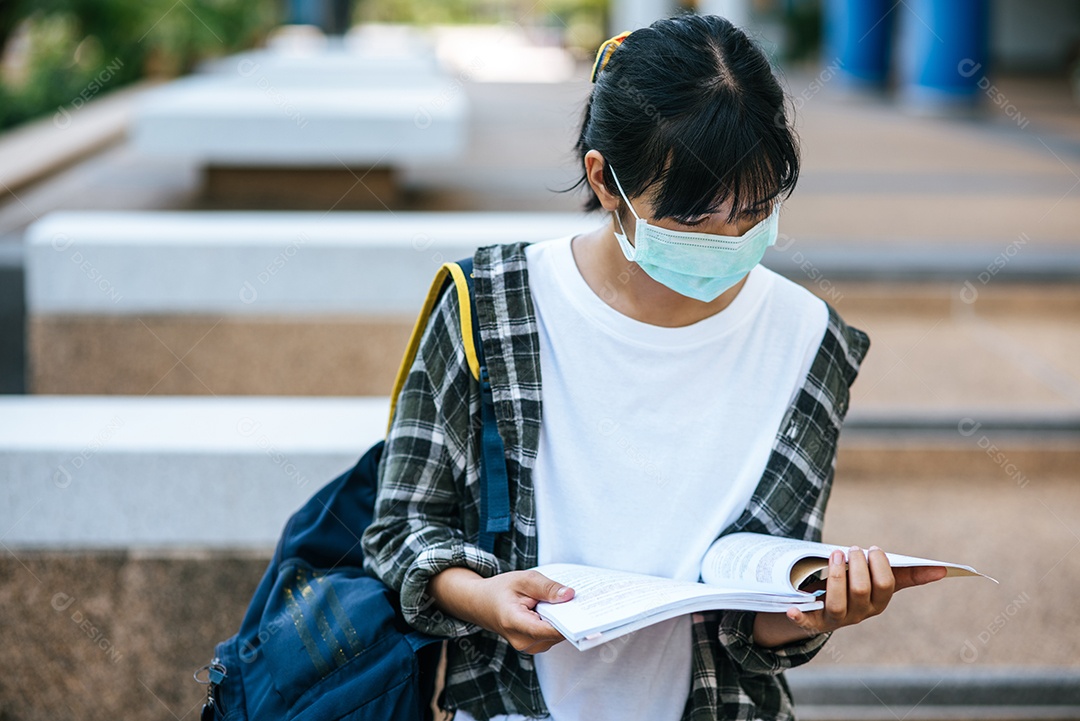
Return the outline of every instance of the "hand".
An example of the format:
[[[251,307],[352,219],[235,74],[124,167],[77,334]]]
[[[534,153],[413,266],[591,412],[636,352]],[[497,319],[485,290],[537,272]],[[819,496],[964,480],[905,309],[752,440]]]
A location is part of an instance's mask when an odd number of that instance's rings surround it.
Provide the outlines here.
[[[486,587],[481,590],[483,614],[490,623],[486,628],[506,638],[517,651],[533,654],[544,652],[565,638],[559,632],[535,612],[535,607],[540,600],[555,603],[570,600],[574,595],[573,589],[562,585],[546,577],[537,571],[528,570],[503,573],[482,580]]]
[[[574,595],[573,589],[568,587],[559,595],[563,586],[534,570],[512,571],[485,578],[468,569],[458,567],[447,569],[429,580],[429,591],[435,596],[437,604],[450,614],[498,634],[507,640],[516,650],[531,654],[544,652],[565,638],[557,630],[534,611],[539,600],[555,603],[570,600]]]
[[[808,590],[818,590],[824,582],[826,591],[823,610],[803,612],[791,607],[786,613],[787,617],[808,633],[816,634],[855,624],[881,613],[887,606],[895,591],[914,586],[921,585],[944,578],[947,572],[946,567],[907,567],[893,569],[884,551],[876,546],[870,546],[868,557],[855,545],[849,551],[846,571],[843,552],[839,550],[833,552],[830,559],[827,581],[811,586]]]

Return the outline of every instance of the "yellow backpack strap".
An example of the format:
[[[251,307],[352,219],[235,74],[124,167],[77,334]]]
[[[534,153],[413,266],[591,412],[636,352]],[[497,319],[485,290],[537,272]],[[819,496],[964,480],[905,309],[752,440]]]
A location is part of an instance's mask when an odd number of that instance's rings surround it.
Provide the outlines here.
[[[470,293],[464,269],[457,262],[447,262],[442,265],[436,273],[411,333],[406,352],[401,361],[391,394],[390,409],[387,431],[392,423],[398,398],[417,353],[421,339],[430,317],[448,279],[452,279],[459,301],[459,320],[465,352],[470,370],[474,378],[479,381],[480,375],[480,368],[475,346]]]

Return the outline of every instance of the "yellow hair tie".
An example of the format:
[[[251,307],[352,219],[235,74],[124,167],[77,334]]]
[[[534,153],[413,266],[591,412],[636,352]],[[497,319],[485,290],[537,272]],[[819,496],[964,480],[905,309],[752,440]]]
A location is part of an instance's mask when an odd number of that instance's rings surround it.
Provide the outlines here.
[[[591,76],[591,82],[595,83],[597,75],[606,65],[611,56],[615,51],[632,31],[625,31],[603,42],[597,53]]]

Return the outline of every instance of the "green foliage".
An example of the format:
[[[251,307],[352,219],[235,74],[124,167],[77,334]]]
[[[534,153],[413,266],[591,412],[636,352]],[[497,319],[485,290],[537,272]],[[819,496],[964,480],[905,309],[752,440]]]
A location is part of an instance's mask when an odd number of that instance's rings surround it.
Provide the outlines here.
[[[266,32],[281,22],[279,1],[269,0],[35,0],[13,0],[0,19],[0,42],[11,44],[11,34],[22,23],[28,47],[20,73],[0,79],[0,129],[49,113],[63,113],[77,108],[101,92],[115,88],[148,75],[171,76],[188,72],[201,60],[235,52],[257,45]]]
[[[543,8],[548,12],[544,24],[563,31],[563,42],[569,48],[575,51],[583,58],[588,59],[595,53],[599,45],[611,34],[606,27],[609,8],[609,0],[547,0],[536,8]]]
[[[355,6],[354,19],[358,22],[377,22],[415,24],[420,26],[442,24],[462,24],[482,22],[495,22],[512,18],[514,8],[509,0],[490,0],[486,3],[475,0],[361,0]]]
[[[588,49],[592,52],[604,38],[604,26],[610,0],[545,0],[541,2],[514,0],[359,0],[353,14],[355,22],[376,22],[413,24],[421,26],[447,24],[492,23],[511,21],[525,25],[537,25],[551,27],[561,32],[567,46]]]
[[[167,0],[155,0],[146,4],[153,11],[144,11],[143,23],[145,37],[141,42],[148,44],[152,49],[156,73],[174,75],[190,71],[200,60],[226,55],[256,45],[270,29],[281,22],[279,3],[265,0],[187,0],[174,5]]]
[[[354,21],[358,23],[373,22],[414,24],[418,26],[513,22],[526,26],[538,26],[552,29],[561,36],[563,44],[583,57],[591,55],[606,36],[606,21],[610,0],[545,0],[541,2],[514,0],[360,0],[355,7]]]

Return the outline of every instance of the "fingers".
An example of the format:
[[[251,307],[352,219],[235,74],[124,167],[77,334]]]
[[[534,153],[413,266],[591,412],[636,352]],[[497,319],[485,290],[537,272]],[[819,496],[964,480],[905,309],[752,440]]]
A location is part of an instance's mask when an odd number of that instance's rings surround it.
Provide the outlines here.
[[[563,638],[559,631],[532,610],[522,606],[514,619],[516,628],[520,632],[541,640],[557,641]]]
[[[831,630],[857,622],[880,611],[875,605],[875,593],[881,594],[877,589],[877,576],[881,571],[880,564],[883,559],[886,565],[881,583],[883,587],[891,587],[892,577],[884,553],[878,549],[873,553],[869,563],[866,555],[855,545],[848,550],[846,561],[844,551],[837,549],[830,554],[823,610],[807,613],[791,608],[786,616],[806,631],[818,633]],[[872,574],[871,563],[874,567]]]
[[[879,614],[887,607],[896,590],[937,580],[946,576],[946,567],[914,567],[892,568],[886,553],[875,545],[866,553],[854,545],[848,551],[846,565],[843,551],[837,550],[830,555],[823,610],[807,613],[791,607],[787,612],[788,618],[808,632],[822,632],[857,623],[868,617]]]
[[[895,586],[895,578],[887,556],[879,547],[873,546],[866,554],[858,546],[851,546],[848,555],[848,603],[846,624],[857,623],[864,619],[881,613],[891,600]]]
[[[872,588],[867,556],[858,546],[852,546],[848,553],[848,616],[858,619],[862,619],[871,614],[871,594]]]
[[[843,550],[834,550],[830,557],[823,613],[824,618],[830,623],[838,625],[843,621],[847,612],[847,573]]]
[[[533,654],[545,651],[564,639],[560,632],[533,611],[521,605],[511,622],[511,632],[508,638],[516,649],[523,652]]]
[[[564,639],[561,638],[557,641],[553,642],[547,641],[537,641],[524,648],[516,649],[522,652],[532,655],[545,652]]]
[[[876,546],[871,546],[869,552],[869,565],[872,587],[870,603],[876,613],[880,613],[889,603],[896,587],[896,581],[895,576],[885,552]]]

